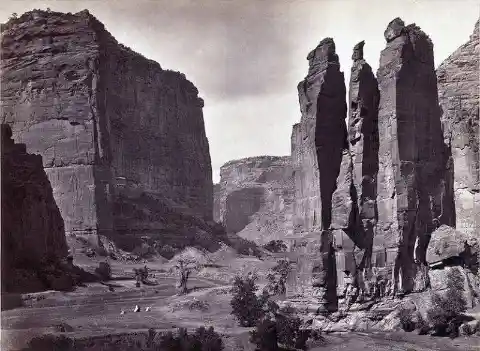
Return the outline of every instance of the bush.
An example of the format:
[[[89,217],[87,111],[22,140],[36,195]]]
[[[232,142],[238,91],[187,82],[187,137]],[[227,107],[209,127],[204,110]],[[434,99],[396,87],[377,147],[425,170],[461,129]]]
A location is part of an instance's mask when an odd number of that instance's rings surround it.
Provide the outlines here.
[[[264,245],[263,244],[263,248],[273,253],[285,252],[287,249],[287,245],[281,240],[271,240],[271,241]]]
[[[69,338],[63,335],[57,336],[50,334],[32,338],[28,344],[27,348],[24,348],[23,351],[67,351],[71,349],[74,342]]]
[[[250,341],[257,346],[257,350],[264,350],[266,351],[279,349],[279,343],[283,348],[292,349],[297,349],[306,350],[306,344],[310,336],[313,336],[311,330],[303,329],[301,328],[302,322],[300,318],[294,314],[293,309],[285,308],[276,313],[274,318],[266,318],[259,322],[255,330],[250,333]],[[319,332],[315,334],[316,339],[321,339]]]
[[[399,319],[400,320],[401,328],[405,331],[410,332],[414,330],[415,330],[415,325],[416,327],[414,320],[413,321],[412,311],[408,309],[403,306],[401,306],[398,313]]]
[[[201,327],[196,330],[194,334],[189,335],[186,329],[182,328],[179,329],[178,335],[174,335],[172,331],[161,337],[161,340],[157,348],[158,351],[220,351],[224,349],[223,342],[219,334],[215,332],[213,327],[206,329],[205,327]]]
[[[457,269],[452,269],[447,276],[447,290],[444,296],[440,296],[439,294],[434,294],[432,297],[432,307],[427,312],[427,318],[433,329],[436,335],[454,337],[458,336],[458,330],[462,322],[463,314],[466,310],[467,304],[463,295],[464,291],[464,285],[463,278],[460,271]]]
[[[293,309],[289,308],[285,308],[279,311],[281,312],[276,316],[276,321],[278,337],[278,342],[283,345],[292,348],[306,350],[306,344],[311,334],[311,330],[301,329],[302,323],[301,319],[295,315]]]
[[[255,283],[258,278],[255,274],[250,274],[246,277],[235,276],[232,292],[233,296],[230,304],[232,308],[232,313],[239,322],[242,327],[250,327],[255,326],[258,321],[264,316],[264,306],[266,303],[267,296],[263,294],[259,297],[256,296],[256,292],[258,288]]]
[[[430,329],[429,325],[427,322],[419,312],[417,315],[416,329],[418,330],[418,334],[421,335],[425,335],[429,333]]]
[[[291,269],[291,263],[287,260],[280,260],[277,264],[267,276],[268,283],[266,288],[269,293],[273,295],[278,294],[284,294],[286,291],[286,283],[288,275]]]
[[[109,263],[107,262],[100,262],[98,267],[95,270],[95,272],[101,279],[106,280],[110,280],[111,278],[111,267]]]
[[[250,332],[250,342],[256,345],[256,351],[275,351],[279,350],[278,346],[277,327],[276,322],[268,319],[262,321],[257,325],[256,330]]]

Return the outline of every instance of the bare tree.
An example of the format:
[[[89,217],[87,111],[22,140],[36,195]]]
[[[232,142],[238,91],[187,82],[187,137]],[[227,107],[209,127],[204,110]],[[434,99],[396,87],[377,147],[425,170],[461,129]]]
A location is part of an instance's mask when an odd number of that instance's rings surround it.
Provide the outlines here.
[[[179,279],[177,283],[177,289],[179,294],[188,294],[187,283],[188,279],[191,273],[198,270],[200,268],[198,263],[194,259],[186,257],[178,258],[175,268],[177,270]]]

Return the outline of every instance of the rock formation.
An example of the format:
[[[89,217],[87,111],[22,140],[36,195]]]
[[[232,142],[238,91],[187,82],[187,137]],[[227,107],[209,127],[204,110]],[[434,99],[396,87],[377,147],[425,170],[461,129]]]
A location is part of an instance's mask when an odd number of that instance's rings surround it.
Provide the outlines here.
[[[25,145],[13,143],[11,127],[2,123],[1,128],[1,156],[1,167],[2,171],[1,180],[2,191],[1,198],[2,218],[1,222],[2,250],[2,292],[32,292],[56,287],[54,282],[41,275],[42,270],[49,266],[56,265],[67,257],[68,250],[62,217],[53,197],[52,187],[43,168],[41,156],[27,153]],[[67,280],[66,285],[71,286],[72,282]],[[57,282],[63,277],[56,277]]]
[[[332,197],[333,208],[331,229],[334,230],[337,261],[337,269],[339,273],[346,268],[353,272],[358,268],[371,267],[374,241],[374,228],[377,219],[376,196],[376,184],[378,169],[378,110],[379,94],[377,81],[370,66],[363,58],[364,40],[354,46],[352,57],[353,62],[349,88],[349,106],[348,149],[344,149],[341,168],[337,181],[337,188]],[[343,275],[339,274],[338,285],[342,289],[343,281]],[[364,252],[356,258],[355,247]],[[375,255],[373,265],[383,266],[383,261],[376,262]]]
[[[376,230],[377,242],[382,242],[387,250],[387,265],[394,265],[394,284],[396,289],[401,277],[401,288],[408,292],[414,288],[414,280],[417,271],[414,256],[419,264],[426,265],[425,255],[430,233],[440,224],[452,224],[454,207],[446,169],[448,155],[443,141],[438,104],[437,85],[434,67],[433,45],[429,37],[414,24],[405,26],[401,19],[395,18],[388,26],[384,34],[387,44],[381,55],[377,76],[380,92],[379,115],[379,168],[377,186],[378,221]]]
[[[329,230],[332,223],[332,195],[335,190],[342,160],[343,151],[348,148],[345,120],[347,111],[345,98],[346,90],[343,72],[340,71],[339,59],[335,51],[334,41],[330,38],[326,38],[307,56],[309,67],[307,76],[298,86],[301,120],[293,127],[292,138],[292,156],[295,178],[294,231],[299,238],[306,234],[317,233],[318,249],[312,268],[297,261],[297,275],[312,274],[312,284],[315,288],[315,294],[325,310],[336,310],[336,273],[332,231]],[[303,272],[300,267],[307,267],[310,272]],[[298,259],[312,259],[305,256]]]
[[[451,148],[453,163],[451,167],[452,177],[454,181],[456,213],[456,228],[465,233],[480,233],[480,129],[479,116],[480,86],[479,82],[480,70],[480,20],[476,23],[474,32],[471,36],[469,41],[459,48],[438,67],[437,71],[439,100],[442,111],[442,121],[445,141]]]
[[[220,171],[221,179],[214,203],[218,203],[218,221],[222,223],[228,233],[235,233],[244,238],[260,244],[265,244],[271,240],[280,240],[291,234],[291,209],[294,197],[293,174],[290,157],[260,156],[231,161],[222,166]]]
[[[84,235],[96,242],[99,234],[121,238],[155,235],[160,239],[185,240],[189,241],[199,232],[197,222],[212,221],[213,195],[209,147],[205,132],[202,110],[203,102],[195,86],[180,73],[162,69],[158,63],[147,59],[116,42],[100,22],[85,10],[75,14],[67,14],[35,10],[10,21],[2,27],[1,99],[2,105],[2,120],[11,125],[15,139],[26,144],[28,151],[40,154],[68,233]]]

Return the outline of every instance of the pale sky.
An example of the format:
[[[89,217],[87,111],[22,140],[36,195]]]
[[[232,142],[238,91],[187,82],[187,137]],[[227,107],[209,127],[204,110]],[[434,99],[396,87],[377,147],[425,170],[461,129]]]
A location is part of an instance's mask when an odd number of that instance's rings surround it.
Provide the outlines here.
[[[407,24],[416,23],[431,37],[435,46],[435,61],[437,66],[469,38],[480,15],[480,0],[232,0],[110,0],[67,0],[47,1],[25,0],[0,0],[0,22],[5,22],[13,12],[20,14],[34,8],[50,8],[54,11],[77,12],[86,8],[100,20],[118,41],[149,58],[159,62],[162,67],[183,72],[198,88],[201,96],[205,101],[204,114],[207,136],[209,140],[214,182],[219,182],[219,167],[229,160],[258,155],[290,155],[290,137],[292,125],[301,119],[296,87],[304,77],[308,69],[307,55],[325,36],[334,38],[342,69],[345,73],[347,88],[350,74],[352,48],[358,41],[365,40],[365,57],[376,72],[380,53],[385,46],[383,33],[389,21],[400,16]]]

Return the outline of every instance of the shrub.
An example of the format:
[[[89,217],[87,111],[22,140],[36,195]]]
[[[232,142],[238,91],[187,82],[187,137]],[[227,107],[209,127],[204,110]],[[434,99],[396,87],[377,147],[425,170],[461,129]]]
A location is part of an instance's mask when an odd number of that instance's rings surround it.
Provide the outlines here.
[[[415,323],[412,316],[412,311],[408,309],[403,306],[402,305],[399,309],[398,314],[401,326],[404,331],[410,332],[414,330],[415,330]]]
[[[263,244],[263,248],[273,253],[285,252],[287,249],[287,245],[281,240],[271,240],[271,241],[264,245]]]
[[[267,279],[268,283],[266,288],[269,293],[274,295],[277,294],[284,294],[286,291],[286,283],[288,275],[291,269],[291,263],[287,260],[280,260],[277,264],[272,270],[272,271],[267,274]]]
[[[285,308],[276,313],[274,318],[265,318],[258,323],[256,329],[250,333],[250,341],[257,346],[257,350],[279,350],[279,343],[283,348],[292,349],[297,349],[306,350],[306,344],[310,336],[315,336],[316,340],[321,338],[319,333],[312,334],[311,330],[302,329],[302,322],[300,318],[294,314],[293,309]]]
[[[278,337],[278,342],[288,347],[302,350],[306,349],[306,343],[310,337],[311,331],[305,329],[301,329],[302,323],[301,319],[294,314],[294,310],[290,308],[285,308],[279,311],[281,312],[276,316],[276,321]]]
[[[98,267],[95,269],[95,273],[102,279],[104,280],[108,280],[111,279],[111,267],[109,263],[107,262],[100,262]]]
[[[264,319],[259,323],[254,331],[250,332],[250,342],[256,346],[256,351],[275,351],[279,350],[278,346],[277,327],[276,322],[268,319]]]
[[[440,296],[439,294],[434,294],[432,297],[432,306],[427,312],[427,318],[433,329],[436,335],[455,337],[458,336],[458,329],[462,322],[463,313],[466,311],[467,304],[463,295],[464,289],[462,273],[457,269],[452,269],[447,276],[447,290],[444,296]]]
[[[429,324],[427,322],[419,312],[417,315],[416,329],[418,330],[418,334],[421,335],[427,335],[430,330]]]
[[[74,342],[69,338],[63,335],[57,336],[51,334],[47,334],[41,336],[32,338],[28,344],[27,348],[24,348],[23,351],[67,351],[71,349]]]
[[[239,322],[241,326],[248,327],[256,326],[256,324],[264,314],[263,308],[268,298],[265,293],[260,296],[260,298],[256,296],[256,291],[259,289],[255,283],[258,278],[255,274],[250,274],[245,277],[235,276],[232,292],[233,296],[230,304],[232,308],[232,313]]]
[[[195,333],[189,335],[186,329],[182,328],[179,329],[178,335],[175,335],[171,332],[167,333],[166,335],[162,336],[159,344],[157,348],[158,351],[220,351],[224,349],[223,342],[219,334],[215,332],[213,327],[206,329],[205,327],[201,327],[196,329]]]

